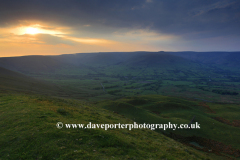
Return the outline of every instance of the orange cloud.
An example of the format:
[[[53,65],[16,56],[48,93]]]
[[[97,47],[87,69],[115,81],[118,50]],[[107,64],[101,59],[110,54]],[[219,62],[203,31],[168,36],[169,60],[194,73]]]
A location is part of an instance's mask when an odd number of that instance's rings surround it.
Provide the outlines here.
[[[160,48],[150,44],[148,44],[156,40],[161,41],[170,41],[176,38],[175,36],[160,35],[156,33],[145,30],[140,30],[120,32],[116,32],[108,37],[108,39],[104,38],[74,37],[74,33],[71,28],[67,27],[52,26],[48,24],[35,23],[33,24],[27,22],[23,22],[17,26],[13,26],[6,28],[0,28],[0,57],[20,56],[25,55],[55,55],[72,53],[95,52],[110,52],[121,51],[119,52],[128,51],[137,51],[141,50],[156,51]]]

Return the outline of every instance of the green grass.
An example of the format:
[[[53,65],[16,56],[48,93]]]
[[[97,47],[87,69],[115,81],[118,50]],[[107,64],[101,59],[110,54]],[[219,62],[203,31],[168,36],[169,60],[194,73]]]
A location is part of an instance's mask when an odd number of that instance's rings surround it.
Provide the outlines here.
[[[183,145],[163,135],[153,131],[144,129],[136,129],[130,131],[126,129],[110,129],[106,131],[101,129],[68,129],[64,128],[60,129],[56,129],[56,122],[62,122],[65,124],[79,123],[88,124],[89,122],[102,124],[133,123],[133,121],[122,116],[81,101],[37,96],[29,96],[21,94],[1,94],[0,97],[0,146],[5,146],[0,148],[0,159],[195,159],[211,159],[214,155],[210,157],[203,153],[189,147]]]
[[[188,98],[193,98],[204,99],[210,101],[239,103],[240,94],[235,96],[223,96],[212,92],[212,90],[217,89],[227,90],[240,93],[240,89],[238,83],[234,81],[231,77],[227,78],[222,76],[222,74],[215,71],[208,66],[199,66],[195,64],[180,64],[171,66],[132,66],[128,64],[105,66],[100,64],[96,67],[92,66],[90,68],[96,72],[90,72],[89,68],[85,67],[80,69],[77,67],[69,69],[60,69],[53,73],[30,74],[31,76],[48,81],[64,88],[64,90],[74,98],[98,101],[102,100],[102,95],[105,94],[101,89],[101,83],[106,87],[113,86],[119,86],[114,88],[106,88],[106,91],[110,90],[110,94],[107,94],[105,99],[119,98],[123,96],[148,95],[153,94],[176,96]],[[117,90],[121,90],[121,92],[112,94],[111,89]],[[239,73],[232,73],[232,76],[237,76]],[[146,82],[152,82],[150,83],[144,83]],[[99,87],[100,89],[94,89]]]
[[[239,70],[233,70],[211,62],[208,64],[198,63],[187,59],[181,58],[181,56],[191,58],[186,55],[189,53],[156,53],[146,52],[144,53],[103,53],[81,54],[54,56],[32,56],[5,58],[1,58],[1,65],[8,68],[19,71],[32,77],[45,80],[59,86],[64,87],[65,97],[68,95],[73,98],[98,101],[98,100],[102,100],[102,92],[92,88],[101,87],[100,82],[107,86],[108,85],[118,85],[117,90],[121,90],[121,92],[114,94],[109,94],[105,95],[106,99],[119,98],[123,96],[145,95],[156,94],[176,96],[190,98],[201,98],[210,101],[226,102],[239,103],[240,94],[236,96],[223,96],[211,93],[213,89],[219,89],[232,91],[240,93],[239,78]],[[147,87],[142,81],[149,81],[153,82]],[[164,88],[171,88],[175,87],[174,91],[170,89],[166,90]],[[203,60],[204,56],[200,56],[204,63],[206,59]],[[218,57],[222,60],[228,60],[222,57]],[[24,90],[31,90],[32,88],[25,89],[26,84]],[[216,56],[216,53],[211,53],[215,56]],[[178,56],[170,55],[172,54],[176,54]]]
[[[221,142],[227,145],[232,145],[235,149],[240,149],[240,139],[238,138],[240,135],[240,128],[232,126],[225,124],[213,119],[215,117],[221,117],[231,121],[240,119],[239,113],[240,111],[240,105],[236,104],[226,104],[206,103],[215,113],[209,113],[208,109],[198,101],[191,101],[178,98],[168,97],[166,96],[152,95],[145,96],[129,97],[114,101],[106,101],[99,103],[104,108],[116,112],[125,116],[140,123],[163,124],[170,122],[177,124],[188,124],[195,115],[194,122],[198,122],[202,129],[196,129],[188,130],[184,129],[170,130],[166,130],[165,133],[169,134],[172,133],[188,137],[194,136],[206,138]],[[155,130],[158,132],[163,132],[162,130]]]

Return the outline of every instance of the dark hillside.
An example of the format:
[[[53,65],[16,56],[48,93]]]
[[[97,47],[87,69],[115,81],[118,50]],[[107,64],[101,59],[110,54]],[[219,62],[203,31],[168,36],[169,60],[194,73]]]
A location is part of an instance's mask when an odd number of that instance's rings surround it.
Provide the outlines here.
[[[52,58],[59,61],[76,65],[80,66],[84,64],[84,65],[99,66],[103,66],[112,65],[127,61],[129,59],[137,55],[141,54],[142,53],[132,52],[106,52],[101,53],[87,53],[69,54],[65,55],[53,56]]]
[[[63,87],[66,92],[71,92],[71,97],[95,100],[116,98],[124,96],[158,94],[169,95],[197,98],[213,101],[235,102],[239,101],[240,86],[239,79],[239,54],[227,52],[211,52],[207,53],[193,52],[174,52],[162,52],[111,52],[109,53],[84,53],[54,56],[30,56],[7,58],[0,58],[0,65],[13,70],[26,74],[31,77],[38,78]],[[221,93],[232,93],[229,95],[224,95]],[[102,90],[105,86],[105,91]]]
[[[126,64],[134,66],[142,66],[146,65],[151,66],[168,66],[185,63],[189,63],[190,61],[184,58],[178,56],[166,54],[164,53],[150,53],[152,52],[148,53],[136,55],[126,62]]]
[[[240,53],[231,53],[227,56],[226,57],[226,62],[228,66],[230,66],[234,67],[235,66],[240,67]]]
[[[203,63],[207,64],[211,64],[223,66],[230,67],[240,67],[240,52],[167,52],[168,54],[180,56],[194,61]]]
[[[225,52],[166,52],[172,55],[175,55],[179,56],[195,61],[203,63],[214,63],[219,64],[223,63],[224,60],[229,53]]]
[[[101,67],[115,65],[125,66],[158,67],[179,67],[180,65],[185,67],[189,67],[189,65],[199,65],[199,63],[210,65],[222,66],[229,67],[240,67],[240,53],[236,52],[109,52],[107,53],[86,53],[70,54],[55,56],[28,56],[18,57],[0,58],[0,67],[2,67],[27,74],[36,73],[53,73],[58,70],[65,69],[69,69],[77,67],[83,69],[88,69],[94,67]]]
[[[16,92],[35,93],[47,95],[62,95],[64,94],[62,90],[58,87],[57,86],[50,83],[38,80],[24,75],[4,68],[0,67],[0,88],[1,92],[5,93],[6,92]]]
[[[24,56],[22,57],[14,57],[0,58],[0,67],[3,67],[12,70],[24,73],[31,73],[48,72],[53,72],[58,69],[64,67],[66,67],[66,63],[62,63],[54,59],[49,56]]]

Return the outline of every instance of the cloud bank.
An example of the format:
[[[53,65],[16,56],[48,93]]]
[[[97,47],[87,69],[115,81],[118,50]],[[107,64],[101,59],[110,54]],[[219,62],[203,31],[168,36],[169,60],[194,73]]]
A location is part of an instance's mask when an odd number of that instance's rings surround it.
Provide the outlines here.
[[[148,48],[174,50],[221,50],[229,51],[240,50],[236,43],[240,43],[240,1],[236,0],[168,0],[133,0],[129,1],[125,0],[92,0],[88,1],[82,0],[13,0],[9,1],[2,1],[0,7],[0,32],[3,37],[1,30],[22,25],[26,25],[41,24],[43,29],[52,31],[62,27],[61,31],[66,34],[65,38],[49,33],[49,36],[44,35],[38,36],[42,40],[48,44],[55,45],[61,43],[68,45],[72,45],[76,42],[83,43],[89,42],[94,39],[96,43],[101,41],[118,43],[127,42],[137,45],[139,44],[148,46]]]

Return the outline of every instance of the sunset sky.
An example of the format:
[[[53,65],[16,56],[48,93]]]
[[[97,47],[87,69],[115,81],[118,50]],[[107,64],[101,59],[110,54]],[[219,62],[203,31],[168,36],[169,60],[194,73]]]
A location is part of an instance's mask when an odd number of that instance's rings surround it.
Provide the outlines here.
[[[0,0],[0,57],[4,57],[28,55],[51,55],[96,52],[131,51],[240,51],[240,0],[87,0],[8,0],[10,1]]]

